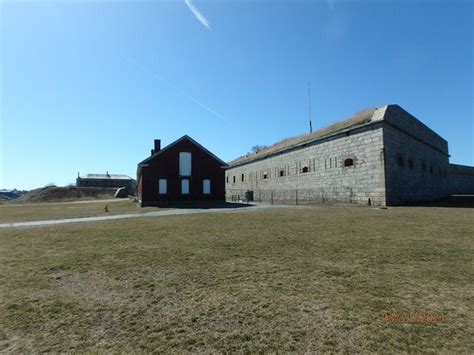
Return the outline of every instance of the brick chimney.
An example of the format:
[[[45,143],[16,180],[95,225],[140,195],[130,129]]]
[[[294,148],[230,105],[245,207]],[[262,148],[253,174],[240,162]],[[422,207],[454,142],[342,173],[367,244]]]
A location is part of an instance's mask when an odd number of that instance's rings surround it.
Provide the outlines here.
[[[155,139],[154,142],[154,152],[159,152],[161,149],[161,140],[159,139]]]

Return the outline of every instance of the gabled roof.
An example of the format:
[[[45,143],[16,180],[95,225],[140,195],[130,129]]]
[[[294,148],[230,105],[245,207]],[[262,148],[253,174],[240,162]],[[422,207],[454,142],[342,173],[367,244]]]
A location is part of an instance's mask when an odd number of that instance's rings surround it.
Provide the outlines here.
[[[177,144],[184,140],[188,140],[189,141],[205,152],[216,160],[218,161],[221,166],[228,166],[228,164],[223,161],[204,147],[196,141],[189,136],[187,135],[182,136],[182,137],[171,143],[165,147],[139,163],[138,164],[139,167],[145,165],[151,161],[155,158],[171,148]]]

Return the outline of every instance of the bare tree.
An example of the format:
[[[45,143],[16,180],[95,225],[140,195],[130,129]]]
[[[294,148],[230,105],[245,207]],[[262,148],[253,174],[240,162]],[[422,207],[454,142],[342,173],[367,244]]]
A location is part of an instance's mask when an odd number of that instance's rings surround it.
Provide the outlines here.
[[[251,150],[252,153],[256,153],[268,147],[264,145],[256,145],[252,147]]]

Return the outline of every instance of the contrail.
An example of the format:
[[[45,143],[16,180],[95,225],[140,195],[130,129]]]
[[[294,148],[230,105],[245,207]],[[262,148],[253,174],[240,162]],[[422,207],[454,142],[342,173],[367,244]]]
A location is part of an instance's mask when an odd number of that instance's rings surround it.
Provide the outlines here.
[[[229,120],[215,110],[201,102],[198,99],[174,85],[171,81],[140,64],[136,61],[126,57],[122,56],[122,58],[126,60],[157,78],[163,82],[164,82],[170,87],[174,90],[194,103],[220,119],[229,125],[230,125]]]
[[[201,12],[192,2],[191,0],[185,0],[185,3],[196,18],[199,22],[207,28],[210,29],[209,21],[207,19]]]

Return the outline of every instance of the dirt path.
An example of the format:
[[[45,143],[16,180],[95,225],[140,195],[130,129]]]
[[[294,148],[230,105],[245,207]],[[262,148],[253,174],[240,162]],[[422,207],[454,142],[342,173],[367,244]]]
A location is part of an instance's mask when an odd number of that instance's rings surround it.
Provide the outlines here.
[[[0,229],[5,228],[30,227],[35,227],[56,225],[74,223],[80,223],[101,221],[131,218],[157,217],[162,216],[181,215],[203,213],[230,212],[245,211],[273,208],[306,208],[302,206],[286,206],[266,205],[260,204],[258,205],[251,205],[247,207],[223,208],[197,209],[177,209],[139,213],[133,213],[116,215],[92,217],[72,218],[66,219],[46,220],[22,222],[8,223],[0,224]]]
[[[127,201],[129,199],[123,198],[113,198],[115,199],[89,200],[76,201],[62,202],[57,202],[39,203],[11,204],[6,204],[0,205],[0,208],[5,207],[24,207],[45,206],[59,205],[72,204],[76,204],[97,203],[110,203]]]

